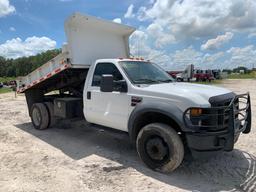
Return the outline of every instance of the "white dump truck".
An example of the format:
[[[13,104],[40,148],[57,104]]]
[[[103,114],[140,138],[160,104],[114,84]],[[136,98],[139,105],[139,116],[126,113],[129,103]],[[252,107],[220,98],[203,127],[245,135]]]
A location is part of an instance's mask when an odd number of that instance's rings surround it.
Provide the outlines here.
[[[67,19],[65,23],[65,31],[67,38],[67,44],[62,48],[62,53],[26,76],[17,79],[17,92],[25,94],[30,117],[36,129],[43,130],[54,125],[56,118],[68,119],[77,118],[84,118],[87,122],[127,132],[141,159],[149,167],[160,172],[170,172],[177,168],[183,160],[185,154],[192,154],[195,158],[221,151],[231,151],[241,132],[242,133],[249,133],[251,128],[251,112],[250,97],[248,93],[238,95],[224,88],[188,83],[177,83],[160,67],[156,64],[139,58],[130,58],[129,43],[129,36],[136,30],[131,27],[76,13]]]

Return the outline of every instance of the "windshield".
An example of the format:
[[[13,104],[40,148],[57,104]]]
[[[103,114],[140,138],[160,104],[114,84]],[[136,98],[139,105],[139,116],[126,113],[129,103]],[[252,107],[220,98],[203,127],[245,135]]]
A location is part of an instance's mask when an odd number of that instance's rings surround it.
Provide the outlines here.
[[[170,75],[157,65],[153,63],[149,62],[135,61],[121,61],[120,64],[128,76],[132,83],[137,84],[147,84],[160,83],[173,82],[174,80]]]

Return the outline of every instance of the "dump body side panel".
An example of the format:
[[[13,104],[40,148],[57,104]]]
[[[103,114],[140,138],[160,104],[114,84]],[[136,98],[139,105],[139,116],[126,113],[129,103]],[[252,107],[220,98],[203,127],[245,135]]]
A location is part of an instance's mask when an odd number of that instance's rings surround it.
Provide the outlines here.
[[[90,65],[94,63],[97,59],[110,58],[129,57],[130,53],[129,48],[129,36],[133,33],[135,29],[131,27],[125,25],[119,24],[109,21],[104,20],[94,17],[86,15],[82,15],[78,13],[76,13],[71,16],[65,21],[65,31],[67,38],[67,48],[69,51],[69,57],[73,65]]]
[[[68,69],[66,68],[71,68],[71,65],[67,57],[67,53],[62,53],[57,56],[46,63],[27,75],[27,76],[17,78],[17,91],[18,93],[22,93],[27,90],[34,87],[35,86],[57,74],[58,74],[62,71]]]

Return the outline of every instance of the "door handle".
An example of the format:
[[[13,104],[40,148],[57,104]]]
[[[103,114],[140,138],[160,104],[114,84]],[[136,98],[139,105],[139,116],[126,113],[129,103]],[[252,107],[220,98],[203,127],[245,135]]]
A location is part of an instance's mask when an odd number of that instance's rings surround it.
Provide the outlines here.
[[[90,100],[91,98],[91,92],[89,90],[87,93],[87,99]]]

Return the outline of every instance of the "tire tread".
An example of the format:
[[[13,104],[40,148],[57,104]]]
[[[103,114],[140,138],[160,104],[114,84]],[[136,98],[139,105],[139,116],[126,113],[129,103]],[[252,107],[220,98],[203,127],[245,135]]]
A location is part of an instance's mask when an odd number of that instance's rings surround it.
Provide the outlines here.
[[[180,137],[177,133],[171,126],[161,123],[151,123],[142,128],[139,133],[137,137],[136,143],[137,151],[141,159],[143,160],[143,158],[138,150],[140,146],[139,145],[139,141],[143,136],[144,133],[153,129],[158,129],[158,131],[160,131],[168,136],[167,138],[171,138],[171,140],[168,140],[172,143],[173,147],[175,156],[166,164],[160,167],[155,168],[156,171],[158,171],[166,173],[174,171],[182,162],[184,157],[184,146],[182,141]],[[148,167],[150,165],[148,165],[143,161]]]
[[[32,122],[35,128],[41,130],[47,129],[49,125],[49,115],[46,105],[43,103],[34,103],[32,106],[32,110],[31,110],[32,112],[34,108],[38,108],[41,115],[42,116],[40,125],[38,126],[35,125],[33,121],[33,117],[31,115]]]

